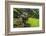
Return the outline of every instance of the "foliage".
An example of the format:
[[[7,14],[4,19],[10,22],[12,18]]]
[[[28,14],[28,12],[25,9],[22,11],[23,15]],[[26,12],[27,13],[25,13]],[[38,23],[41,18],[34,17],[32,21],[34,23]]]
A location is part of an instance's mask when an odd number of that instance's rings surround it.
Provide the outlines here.
[[[23,8],[14,8],[13,11],[13,19],[14,17],[13,23],[14,25],[12,26],[17,27],[34,27],[39,26],[39,9],[35,9]],[[19,23],[20,23],[20,24],[19,25]]]
[[[33,18],[28,18],[27,24],[28,23],[29,23],[31,27],[38,27],[39,23],[39,19]]]

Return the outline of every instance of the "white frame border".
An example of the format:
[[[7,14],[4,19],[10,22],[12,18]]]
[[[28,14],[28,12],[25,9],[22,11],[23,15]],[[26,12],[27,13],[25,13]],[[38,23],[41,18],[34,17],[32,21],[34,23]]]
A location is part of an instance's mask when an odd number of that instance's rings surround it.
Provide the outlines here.
[[[31,31],[42,30],[42,6],[38,6],[30,5],[10,5],[10,30],[11,32],[22,31]],[[13,8],[30,8],[35,9],[39,9],[39,16],[40,14],[39,19],[40,17],[39,21],[39,25],[41,26],[37,27],[35,27],[31,28],[33,27],[29,28],[13,28]]]

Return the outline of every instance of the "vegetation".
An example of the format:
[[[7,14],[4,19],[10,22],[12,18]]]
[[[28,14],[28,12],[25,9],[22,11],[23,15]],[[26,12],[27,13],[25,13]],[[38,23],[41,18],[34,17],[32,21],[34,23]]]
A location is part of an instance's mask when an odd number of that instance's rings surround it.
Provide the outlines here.
[[[39,9],[35,9],[23,8],[14,8],[13,11],[13,19],[14,17],[13,21],[13,25],[14,29],[16,27],[20,28],[18,27],[38,27],[39,25]]]
[[[27,24],[28,23],[29,23],[31,27],[38,27],[39,25],[39,19],[33,18],[28,18]]]

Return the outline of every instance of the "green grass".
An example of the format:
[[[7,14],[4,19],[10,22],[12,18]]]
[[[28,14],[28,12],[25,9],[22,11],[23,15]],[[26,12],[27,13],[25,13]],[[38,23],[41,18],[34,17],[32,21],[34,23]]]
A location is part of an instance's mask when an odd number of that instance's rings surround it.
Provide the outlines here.
[[[39,25],[39,19],[33,18],[28,18],[28,19],[27,23],[30,24],[31,27],[38,27]]]
[[[27,18],[29,19],[25,22],[27,23],[31,26],[29,27],[38,27],[39,25],[39,19],[33,18]],[[14,19],[13,24],[17,23],[16,22],[15,20],[17,19]]]

